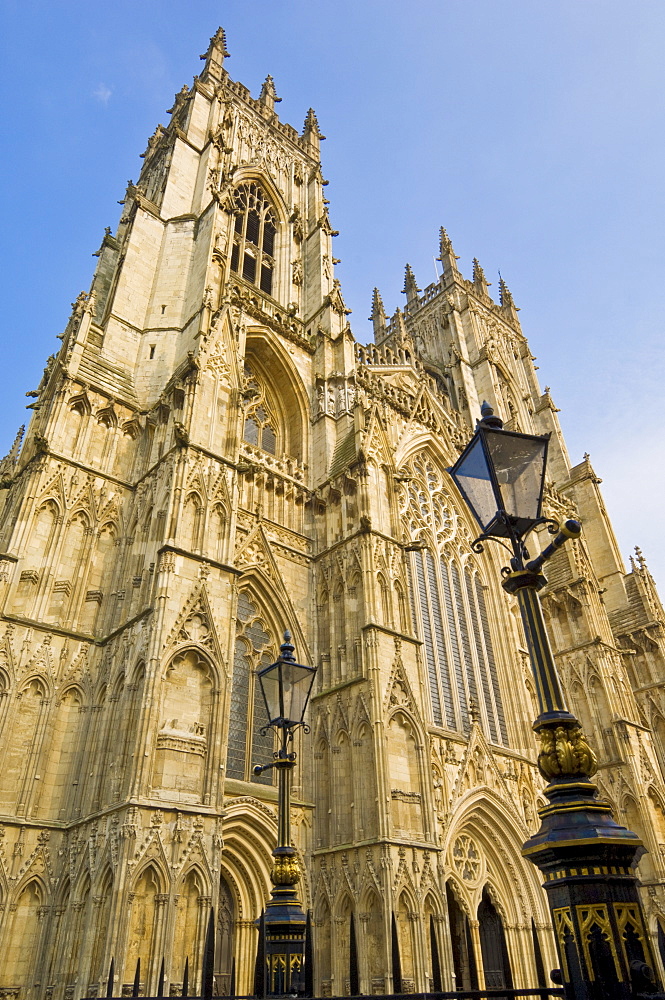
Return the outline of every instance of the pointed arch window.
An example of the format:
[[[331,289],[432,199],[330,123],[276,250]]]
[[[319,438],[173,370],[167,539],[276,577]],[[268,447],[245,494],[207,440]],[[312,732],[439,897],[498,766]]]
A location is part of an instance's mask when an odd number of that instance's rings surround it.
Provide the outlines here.
[[[478,713],[487,736],[495,743],[507,743],[507,733],[483,589],[479,579],[468,567],[462,573],[455,562],[442,557],[435,559],[429,548],[411,553],[409,568],[414,612],[418,630],[422,637],[427,665],[434,724],[467,732],[474,711]]]
[[[243,437],[246,442],[258,447],[272,455],[277,454],[278,423],[274,410],[263,383],[246,363],[244,371],[246,381],[245,386],[246,393],[250,395],[250,402],[246,411],[243,433]]]
[[[404,536],[410,543],[418,539],[423,547],[411,552],[409,560],[411,607],[417,630],[423,642],[429,682],[433,724],[467,733],[475,712],[487,736],[493,743],[507,743],[507,734],[483,588],[479,578],[469,563],[461,569],[458,559],[445,556],[445,546],[455,535],[455,518],[450,501],[444,492],[442,474],[433,461],[421,453],[410,465],[411,476],[402,488],[401,501]]]
[[[231,256],[231,270],[239,274],[245,279],[257,285],[268,294],[272,294],[275,263],[274,253],[277,222],[274,212],[261,187],[256,183],[248,183],[240,186],[236,191],[234,199],[234,229]]]

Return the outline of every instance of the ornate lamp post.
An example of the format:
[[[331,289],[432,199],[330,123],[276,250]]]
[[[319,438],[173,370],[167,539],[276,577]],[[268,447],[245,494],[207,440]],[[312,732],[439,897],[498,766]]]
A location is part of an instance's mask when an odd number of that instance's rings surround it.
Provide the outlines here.
[[[273,727],[279,735],[279,747],[273,754],[273,761],[265,765],[255,765],[253,770],[256,775],[274,767],[278,772],[278,843],[273,851],[274,863],[272,874],[273,887],[260,928],[259,956],[257,966],[259,996],[304,995],[306,978],[305,961],[305,944],[306,918],[301,906],[296,888],[301,872],[295,849],[291,844],[290,819],[291,773],[295,765],[296,753],[290,747],[295,729],[301,727],[309,733],[304,718],[317,668],[296,663],[290,633],[286,631],[278,660],[257,673],[269,721],[262,733]]]
[[[636,834],[614,822],[610,802],[600,799],[592,779],[598,764],[575,716],[568,711],[545,627],[538,591],[547,584],[540,568],[567,539],[580,537],[581,525],[571,519],[560,525],[540,515],[549,435],[543,437],[507,432],[486,402],[475,435],[453,467],[449,471],[483,531],[472,545],[476,552],[483,552],[483,541],[496,540],[511,552],[510,566],[502,570],[504,590],[518,597],[540,709],[533,727],[540,741],[538,770],[549,783],[545,791],[550,804],[540,810],[541,829],[523,845],[523,855],[538,866],[544,877],[561,968],[553,977],[564,985],[567,1000],[623,1000],[657,988],[653,982],[653,962],[634,870],[645,849]],[[530,560],[524,537],[540,523],[556,536],[538,557]]]

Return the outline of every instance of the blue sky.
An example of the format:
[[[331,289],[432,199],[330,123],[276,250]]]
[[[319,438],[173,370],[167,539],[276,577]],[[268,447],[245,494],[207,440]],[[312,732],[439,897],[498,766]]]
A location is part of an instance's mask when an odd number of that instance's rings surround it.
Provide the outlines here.
[[[665,244],[663,170],[665,147],[665,4],[660,0],[638,0],[628,8],[617,0],[416,0],[307,0],[193,0],[188,6],[168,0],[117,0],[112,4],[4,0],[0,5],[0,80],[4,97],[0,248],[3,283],[0,454],[8,449],[18,425],[27,418],[25,392],[37,386],[46,357],[56,349],[74,297],[89,284],[105,225],[115,228],[127,178],[137,179],[146,141],[180,87],[198,72],[209,37],[220,23],[227,29],[230,74],[257,95],[267,72],[275,78],[281,118],[300,128],[311,104],[327,138],[322,153],[342,283],[355,335],[362,343],[370,339],[369,312],[372,288],[378,284],[389,312],[402,302],[403,266],[409,260],[422,287],[433,280],[439,225],[446,225],[467,277],[477,255],[495,291],[499,268],[514,295],[543,383],[551,387],[574,463],[589,451],[625,556],[639,543],[655,576],[665,587],[665,539],[661,527],[665,475],[661,423]]]

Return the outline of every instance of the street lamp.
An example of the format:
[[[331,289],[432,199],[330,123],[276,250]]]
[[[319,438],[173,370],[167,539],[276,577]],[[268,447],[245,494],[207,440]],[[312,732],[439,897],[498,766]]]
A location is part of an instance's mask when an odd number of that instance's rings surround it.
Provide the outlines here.
[[[609,802],[599,798],[596,784],[591,781],[599,766],[576,718],[567,708],[546,630],[538,592],[547,582],[541,571],[543,565],[568,539],[580,537],[581,524],[571,519],[561,526],[541,513],[549,434],[544,437],[508,432],[487,402],[483,404],[476,434],[449,472],[483,531],[471,547],[481,553],[485,540],[496,540],[511,552],[510,565],[502,570],[504,590],[517,597],[529,649],[540,713],[532,726],[540,741],[538,768],[548,783],[545,792],[550,804],[539,810],[541,828],[525,843],[522,854],[538,866],[544,876],[560,963],[555,980],[563,984],[567,1000],[625,1000],[654,990],[653,961],[634,869],[645,849],[636,834],[615,823]],[[543,523],[555,537],[540,555],[530,560],[524,536]]]
[[[269,721],[261,731],[264,735],[271,727],[279,733],[279,747],[273,754],[273,761],[264,765],[255,765],[253,771],[256,776],[273,767],[278,770],[278,842],[273,854],[274,861],[272,875],[273,889],[260,925],[260,937],[257,961],[257,990],[259,996],[305,995],[305,984],[311,977],[310,970],[305,969],[305,934],[307,922],[300,903],[296,887],[301,873],[296,851],[291,844],[290,819],[291,774],[295,765],[296,753],[289,749],[295,729],[300,727],[309,732],[304,718],[317,668],[296,663],[290,634],[286,630],[278,659],[257,674]]]

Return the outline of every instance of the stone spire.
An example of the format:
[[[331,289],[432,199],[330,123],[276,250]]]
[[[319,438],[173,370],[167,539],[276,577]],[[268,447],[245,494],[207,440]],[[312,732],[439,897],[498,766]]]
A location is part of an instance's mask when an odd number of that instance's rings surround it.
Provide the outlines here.
[[[369,318],[373,322],[374,339],[377,344],[385,338],[386,315],[379,289],[374,287],[371,314]]]
[[[201,74],[201,80],[204,82],[221,82],[224,74],[223,67],[224,58],[226,58],[230,55],[226,48],[226,37],[223,27],[218,27],[216,34],[210,39],[210,43],[206,53],[199,57],[205,60],[205,66]]]
[[[473,282],[479,292],[484,294],[488,294],[488,288],[490,283],[487,282],[484,271],[477,258],[473,258]]]
[[[312,108],[310,108],[305,119],[302,136],[303,140],[309,146],[311,154],[318,158],[320,151],[320,142],[326,138],[320,131],[316,114]]]
[[[514,303],[513,297],[499,271],[499,286],[500,304],[505,313],[515,322],[519,322],[517,314],[518,310]]]
[[[274,111],[275,103],[281,102],[281,98],[277,96],[272,76],[268,75],[263,84],[259,98],[259,102],[269,109],[270,111]]]
[[[418,297],[420,290],[416,282],[415,276],[410,265],[407,262],[405,269],[405,282],[402,291],[407,297],[407,306]]]
[[[440,234],[439,255],[438,260],[442,263],[443,269],[443,278],[448,279],[455,276],[459,276],[459,273],[456,262],[459,258],[454,252],[452,243],[444,227],[440,227]]]

